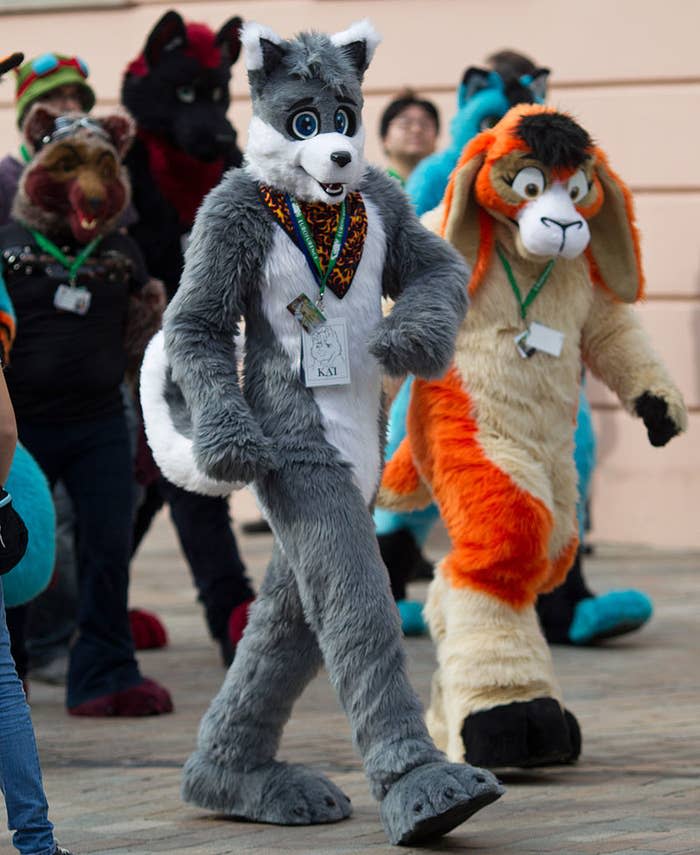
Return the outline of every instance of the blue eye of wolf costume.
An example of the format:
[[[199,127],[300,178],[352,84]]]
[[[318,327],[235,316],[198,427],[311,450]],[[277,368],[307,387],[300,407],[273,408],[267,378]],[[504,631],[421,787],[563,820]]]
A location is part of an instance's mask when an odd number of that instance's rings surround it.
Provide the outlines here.
[[[502,790],[491,773],[447,761],[429,737],[417,699],[407,680],[399,623],[380,556],[369,510],[378,485],[382,456],[381,373],[440,376],[448,366],[466,303],[467,267],[451,247],[422,228],[398,184],[364,160],[361,81],[380,38],[365,20],[338,34],[304,33],[289,41],[256,24],[245,24],[242,35],[253,105],[244,169],[231,170],[198,210],[181,284],[165,315],[163,335],[151,343],[142,374],[141,393],[148,438],[163,473],[190,489],[229,491],[235,482],[249,483],[266,515],[276,540],[267,575],[225,683],[201,722],[197,749],[185,764],[183,798],[203,808],[256,821],[298,825],[340,821],[351,814],[350,800],[325,776],[304,766],[283,764],[275,759],[282,730],[301,691],[324,662],[347,716],[388,836],[393,843],[412,843],[439,837],[500,796]],[[289,307],[315,304],[322,293],[324,322],[347,344],[344,385],[307,385],[301,371],[302,327]],[[287,124],[296,106],[318,118],[318,134],[300,120],[301,140]],[[236,333],[245,321],[245,368],[239,379]],[[341,123],[338,111],[348,105],[359,111],[356,125]],[[393,314],[382,319],[381,295],[395,298]]]

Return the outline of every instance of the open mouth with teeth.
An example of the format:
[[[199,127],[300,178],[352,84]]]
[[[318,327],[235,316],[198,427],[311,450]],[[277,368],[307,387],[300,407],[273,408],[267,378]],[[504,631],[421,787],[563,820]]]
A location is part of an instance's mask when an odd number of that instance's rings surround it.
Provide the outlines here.
[[[80,217],[79,221],[81,228],[87,231],[92,231],[97,227],[98,221],[97,219],[91,219]]]
[[[319,182],[320,185],[326,194],[330,196],[337,196],[341,195],[344,191],[346,185],[339,183],[332,183],[326,184]]]

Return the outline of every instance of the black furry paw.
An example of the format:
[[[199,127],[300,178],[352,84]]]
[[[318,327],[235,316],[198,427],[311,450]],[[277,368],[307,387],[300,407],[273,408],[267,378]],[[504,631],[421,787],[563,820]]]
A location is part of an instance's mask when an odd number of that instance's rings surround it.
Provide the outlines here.
[[[369,350],[379,361],[388,375],[396,377],[412,374],[420,377],[431,378],[442,376],[449,366],[453,350],[451,337],[441,335],[436,324],[430,332],[426,332],[425,325],[418,319],[398,319],[394,314],[381,322],[369,338]]]
[[[668,441],[681,432],[680,428],[669,415],[667,402],[662,398],[645,391],[634,403],[635,411],[642,419],[646,427],[650,443],[656,447],[664,446]]]
[[[491,768],[516,767],[526,768],[573,763],[581,752],[581,734],[576,718],[553,698],[542,697],[526,702],[514,702],[471,714],[464,721],[461,733],[467,761],[473,764],[487,766]]]

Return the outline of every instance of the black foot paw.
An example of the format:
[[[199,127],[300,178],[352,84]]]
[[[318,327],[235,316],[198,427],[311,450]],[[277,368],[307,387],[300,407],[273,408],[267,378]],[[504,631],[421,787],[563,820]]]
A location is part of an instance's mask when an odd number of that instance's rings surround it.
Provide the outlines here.
[[[581,736],[578,724],[572,713],[563,709],[557,701],[551,698],[539,698],[526,702],[515,702],[471,714],[464,722],[461,733],[467,761],[492,768],[515,767],[524,768],[572,763],[578,758],[581,748]]]
[[[499,798],[505,792],[493,774],[487,771],[467,765],[435,762],[415,768],[396,781],[391,787],[381,803],[380,812],[383,825],[391,843],[402,845],[418,844],[437,839],[465,821],[476,812]]]

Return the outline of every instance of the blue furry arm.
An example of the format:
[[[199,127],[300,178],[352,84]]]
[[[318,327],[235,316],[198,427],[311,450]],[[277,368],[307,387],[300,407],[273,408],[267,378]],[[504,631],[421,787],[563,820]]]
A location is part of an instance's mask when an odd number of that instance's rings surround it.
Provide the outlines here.
[[[452,171],[455,165],[456,158],[450,149],[426,157],[417,165],[407,181],[405,189],[419,217],[438,206],[442,200]]]
[[[391,314],[381,322],[372,335],[370,347],[389,375],[398,376],[409,373],[428,378],[441,376],[449,366],[457,333],[467,310],[467,286],[469,270],[462,257],[447,243],[423,227],[413,212],[406,196],[396,183],[375,170],[370,170],[366,190],[368,197],[379,206],[386,235],[387,248],[383,280],[383,295],[394,298],[396,302]]]
[[[180,286],[164,317],[165,345],[173,379],[180,387],[191,413],[193,426],[193,449],[198,466],[211,478],[229,481],[249,481],[273,466],[273,448],[250,411],[239,384],[234,339],[241,317],[245,315],[246,295],[257,282],[265,253],[266,222],[262,224],[251,184],[241,173],[229,173],[226,179],[207,197],[197,216]]]

